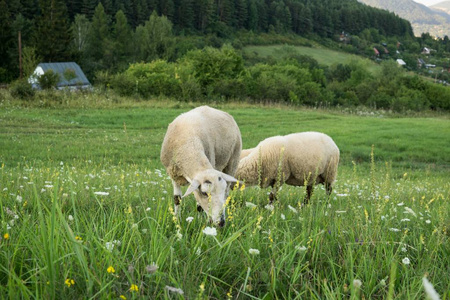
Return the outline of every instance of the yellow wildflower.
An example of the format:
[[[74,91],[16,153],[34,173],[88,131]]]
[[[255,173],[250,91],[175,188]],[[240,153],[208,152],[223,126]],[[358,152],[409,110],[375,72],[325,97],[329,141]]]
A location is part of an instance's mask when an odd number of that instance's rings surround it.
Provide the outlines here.
[[[107,272],[110,273],[115,273],[115,270],[113,266],[109,266],[107,269]]]
[[[3,237],[4,237],[5,240],[9,239],[10,237],[9,233],[5,233]]]
[[[138,292],[139,290],[138,286],[134,284],[132,284],[130,288],[130,291],[134,292]]]
[[[80,236],[76,236],[75,239],[78,241],[82,241],[82,238]]]
[[[75,281],[73,279],[68,278],[65,280],[65,284],[68,286],[66,287],[70,287],[75,284]]]
[[[123,295],[121,295],[118,297],[124,300],[128,299]]]

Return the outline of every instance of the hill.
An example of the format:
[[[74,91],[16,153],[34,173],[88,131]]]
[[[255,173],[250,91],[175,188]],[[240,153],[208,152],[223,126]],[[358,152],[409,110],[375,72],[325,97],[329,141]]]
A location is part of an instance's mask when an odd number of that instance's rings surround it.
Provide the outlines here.
[[[387,0],[357,0],[360,2],[373,7],[384,9],[390,11],[411,22],[415,35],[419,37],[422,33],[427,32],[434,36],[442,37],[450,35],[450,15],[445,11],[436,8],[440,6],[447,7],[450,3],[450,1],[446,1],[440,4],[437,4],[431,8],[427,7],[412,0],[399,0],[395,1]],[[444,4],[448,2],[449,4]]]
[[[433,10],[438,10],[443,11],[448,14],[450,14],[450,1],[444,1],[437,4],[430,6]]]

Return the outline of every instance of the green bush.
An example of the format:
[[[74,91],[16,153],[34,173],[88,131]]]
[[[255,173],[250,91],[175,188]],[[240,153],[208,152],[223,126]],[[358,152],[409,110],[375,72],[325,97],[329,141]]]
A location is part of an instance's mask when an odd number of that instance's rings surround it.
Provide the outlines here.
[[[33,98],[35,94],[35,90],[33,89],[31,84],[29,83],[27,79],[21,79],[12,83],[10,89],[10,93],[13,98],[25,100],[29,100]]]
[[[40,88],[45,90],[52,89],[56,88],[60,80],[60,78],[59,74],[54,72],[53,70],[49,69],[43,74],[37,77],[38,85],[39,83]]]

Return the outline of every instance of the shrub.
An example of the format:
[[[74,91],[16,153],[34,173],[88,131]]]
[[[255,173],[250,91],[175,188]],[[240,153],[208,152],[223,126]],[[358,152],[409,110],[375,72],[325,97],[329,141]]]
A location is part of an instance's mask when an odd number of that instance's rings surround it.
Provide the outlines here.
[[[60,78],[59,74],[50,69],[51,70],[48,70],[43,74],[37,77],[38,83],[41,88],[45,90],[50,89],[55,89],[60,80]]]
[[[10,88],[10,93],[12,97],[19,99],[25,100],[29,100],[33,98],[35,94],[35,90],[33,89],[31,84],[29,83],[27,79],[21,79],[14,82],[13,82]]]

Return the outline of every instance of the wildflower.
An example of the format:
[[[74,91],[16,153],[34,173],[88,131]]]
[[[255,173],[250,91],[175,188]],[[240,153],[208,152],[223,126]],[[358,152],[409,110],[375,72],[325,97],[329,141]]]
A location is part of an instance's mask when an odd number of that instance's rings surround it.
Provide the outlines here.
[[[115,273],[115,270],[113,266],[109,266],[107,269],[107,272],[110,273]]]
[[[193,221],[194,217],[190,217],[192,216],[188,217],[187,216],[186,220],[189,224],[190,223]]]
[[[215,236],[217,235],[217,231],[216,228],[212,227],[206,227],[203,231],[204,234],[207,235],[211,236]]]
[[[75,239],[78,241],[82,241],[82,238],[79,236],[75,236]]]
[[[182,289],[169,286],[166,286],[165,289],[166,289],[170,292],[177,293],[181,295],[185,294],[184,293],[184,291]]]
[[[267,204],[265,207],[267,210],[272,211],[274,210],[274,206],[270,204]]]
[[[17,195],[16,200],[17,202],[21,203],[23,200],[23,198],[19,195]]]
[[[428,280],[426,277],[423,277],[422,281],[425,292],[429,299],[434,300],[439,300],[440,298],[439,294],[436,291],[433,286]]]
[[[154,263],[151,265],[146,266],[146,271],[151,274],[155,273],[158,269],[158,266]]]
[[[362,284],[361,280],[357,279],[356,279],[354,280],[353,281],[353,285],[355,288],[359,288],[363,285]]]
[[[403,218],[405,219],[402,219],[399,221],[404,222],[408,222],[411,220],[407,218]]]
[[[150,206],[149,208],[148,206],[146,209],[147,212],[151,210]]]
[[[73,221],[74,219],[75,218],[71,215],[69,215],[68,218],[69,221]]]
[[[179,229],[178,228],[176,235],[176,236],[178,240],[181,240],[183,236]]]
[[[256,208],[257,206],[253,203],[249,202],[244,203],[246,204],[246,207],[251,208]]]
[[[406,247],[402,247],[401,250],[403,252],[407,252],[407,248]]]
[[[297,209],[293,207],[290,205],[288,205],[288,207],[292,212],[297,213],[298,213]]]
[[[430,224],[431,222],[431,220],[426,220],[425,222],[426,224]]]
[[[121,295],[118,297],[124,300],[128,299],[123,295]]]
[[[8,240],[10,237],[9,233],[5,233],[3,237],[5,240]]]
[[[201,283],[199,287],[200,291],[200,293],[203,293],[205,290],[205,284],[203,283]]]
[[[133,292],[138,292],[139,290],[138,286],[135,284],[131,284],[130,291]]]
[[[405,212],[403,213],[408,213],[413,215],[415,217],[417,216],[415,212],[410,208],[408,207],[403,208],[405,209]]]
[[[68,285],[66,286],[70,288],[71,286],[75,284],[75,283],[74,279],[67,278],[65,281],[65,284]]]
[[[304,246],[297,245],[296,247],[295,245],[295,249],[299,251],[306,251],[308,248]]]
[[[108,196],[109,194],[109,192],[104,192],[98,191],[100,192],[94,192],[95,195],[104,196]]]
[[[348,211],[335,211],[335,213],[340,214],[346,213]]]
[[[110,242],[106,242],[105,247],[108,251],[112,252],[114,248],[115,244],[114,246],[114,243]]]
[[[285,220],[285,215],[283,214],[281,214],[281,219],[284,220]]]
[[[389,230],[393,232],[398,232],[402,230],[395,228],[394,228],[389,228]]]
[[[241,192],[245,190],[245,184],[242,184],[241,188],[240,186],[240,190]]]
[[[255,255],[259,255],[260,253],[261,252],[257,249],[250,248],[249,251],[250,254]]]
[[[409,265],[410,263],[410,259],[407,257],[406,257],[402,259],[402,263],[406,265]]]
[[[385,285],[386,287],[386,281],[387,280],[383,279],[380,281],[380,285],[384,287]]]
[[[397,206],[403,206],[405,204],[402,202],[400,203],[398,203]]]
[[[345,194],[336,194],[336,196],[341,197],[345,197],[350,195],[343,193]]]

